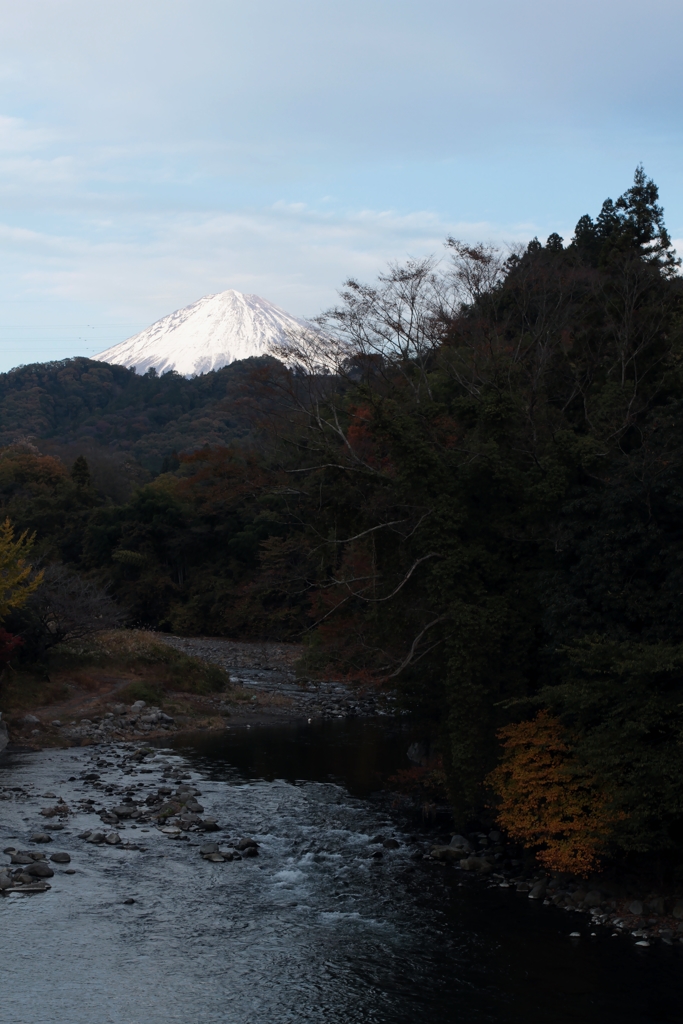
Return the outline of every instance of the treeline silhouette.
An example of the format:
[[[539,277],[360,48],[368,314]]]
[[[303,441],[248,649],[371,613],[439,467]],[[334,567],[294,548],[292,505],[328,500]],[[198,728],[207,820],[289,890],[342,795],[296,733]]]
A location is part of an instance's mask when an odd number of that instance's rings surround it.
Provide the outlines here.
[[[306,668],[396,687],[402,705],[422,721],[432,759],[423,772],[440,772],[461,821],[496,807],[508,831],[539,851],[548,866],[589,872],[602,856],[616,854],[635,864],[656,855],[659,870],[683,870],[683,287],[654,184],[639,167],[633,185],[617,201],[607,200],[596,219],[584,215],[567,245],[557,234],[510,253],[448,239],[445,260],[394,265],[372,286],[349,280],[320,329],[289,347],[287,358],[190,381],[140,378],[86,361],[16,371],[16,395],[5,377],[1,398],[3,431],[10,408],[40,410],[43,393],[51,396],[42,437],[129,437],[133,454],[145,450],[145,427],[174,438],[165,471],[119,503],[62,461],[18,443],[0,452],[0,501],[17,528],[35,530],[41,555],[108,582],[132,620],[177,632],[304,639]],[[261,418],[230,446],[201,427],[202,410],[226,409],[227,380]],[[186,442],[174,440],[185,422]]]
[[[270,364],[269,358],[246,360],[188,380],[173,371],[158,375],[153,369],[141,376],[129,369],[79,357],[60,361],[22,366],[0,376],[0,443],[7,445],[19,440],[91,447],[127,453],[148,470],[158,473],[174,452],[205,444],[216,445],[248,440],[256,413],[253,379]]]

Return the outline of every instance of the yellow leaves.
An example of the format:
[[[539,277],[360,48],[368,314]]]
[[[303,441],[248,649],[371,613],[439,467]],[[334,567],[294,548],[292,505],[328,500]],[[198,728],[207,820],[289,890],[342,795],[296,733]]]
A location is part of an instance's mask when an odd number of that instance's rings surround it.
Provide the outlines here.
[[[539,847],[538,859],[546,868],[586,875],[596,867],[616,823],[624,818],[625,814],[611,809],[609,797],[594,778],[588,777],[575,759],[558,720],[542,709],[534,719],[505,727],[498,734],[505,752],[501,763],[488,777],[487,781],[499,798],[498,823],[509,835],[525,845]]]
[[[28,599],[38,588],[42,582],[44,572],[34,574],[33,567],[25,560],[31,550],[34,538],[23,532],[18,539],[14,540],[14,528],[8,518],[0,526],[0,620],[4,619],[10,610],[22,607]]]

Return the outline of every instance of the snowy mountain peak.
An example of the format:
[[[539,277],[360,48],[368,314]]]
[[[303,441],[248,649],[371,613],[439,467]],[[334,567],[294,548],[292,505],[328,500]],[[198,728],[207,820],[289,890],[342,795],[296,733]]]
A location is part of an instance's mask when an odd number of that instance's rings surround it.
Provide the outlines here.
[[[309,326],[261,297],[230,289],[217,294],[205,296],[192,304],[168,315],[138,334],[94,356],[96,360],[135,368],[137,374],[144,374],[151,366],[160,374],[171,369],[188,378],[220,368],[234,361],[268,354],[272,344],[287,344],[290,338]]]

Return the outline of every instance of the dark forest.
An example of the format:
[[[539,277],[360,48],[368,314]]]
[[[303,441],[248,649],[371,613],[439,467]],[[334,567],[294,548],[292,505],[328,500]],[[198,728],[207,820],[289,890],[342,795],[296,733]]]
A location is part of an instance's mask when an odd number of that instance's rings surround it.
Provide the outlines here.
[[[603,857],[656,857],[677,871],[683,834],[683,288],[654,183],[638,168],[632,187],[593,217],[582,216],[569,243],[556,235],[509,253],[448,238],[444,258],[394,265],[372,286],[349,280],[315,332],[270,359],[247,361],[189,381],[171,373],[158,378],[83,359],[22,367],[0,377],[0,502],[16,531],[33,533],[35,565],[107,590],[126,623],[177,633],[304,641],[302,670],[395,689],[402,705],[422,723],[434,765],[461,820],[489,813],[552,868],[588,871]],[[42,657],[30,603],[6,617],[5,630],[25,639],[15,658]]]

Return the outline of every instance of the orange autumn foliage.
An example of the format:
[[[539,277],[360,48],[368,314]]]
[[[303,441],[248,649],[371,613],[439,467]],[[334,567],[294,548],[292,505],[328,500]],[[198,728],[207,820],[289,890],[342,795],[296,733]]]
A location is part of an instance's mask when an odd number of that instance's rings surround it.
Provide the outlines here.
[[[609,797],[598,785],[595,779],[585,775],[576,761],[558,720],[542,709],[534,719],[505,727],[498,734],[505,752],[502,762],[488,777],[487,781],[500,800],[497,817],[499,825],[511,836],[526,846],[538,847],[538,860],[547,868],[586,875],[597,866],[614,826],[624,815],[611,809]]]

